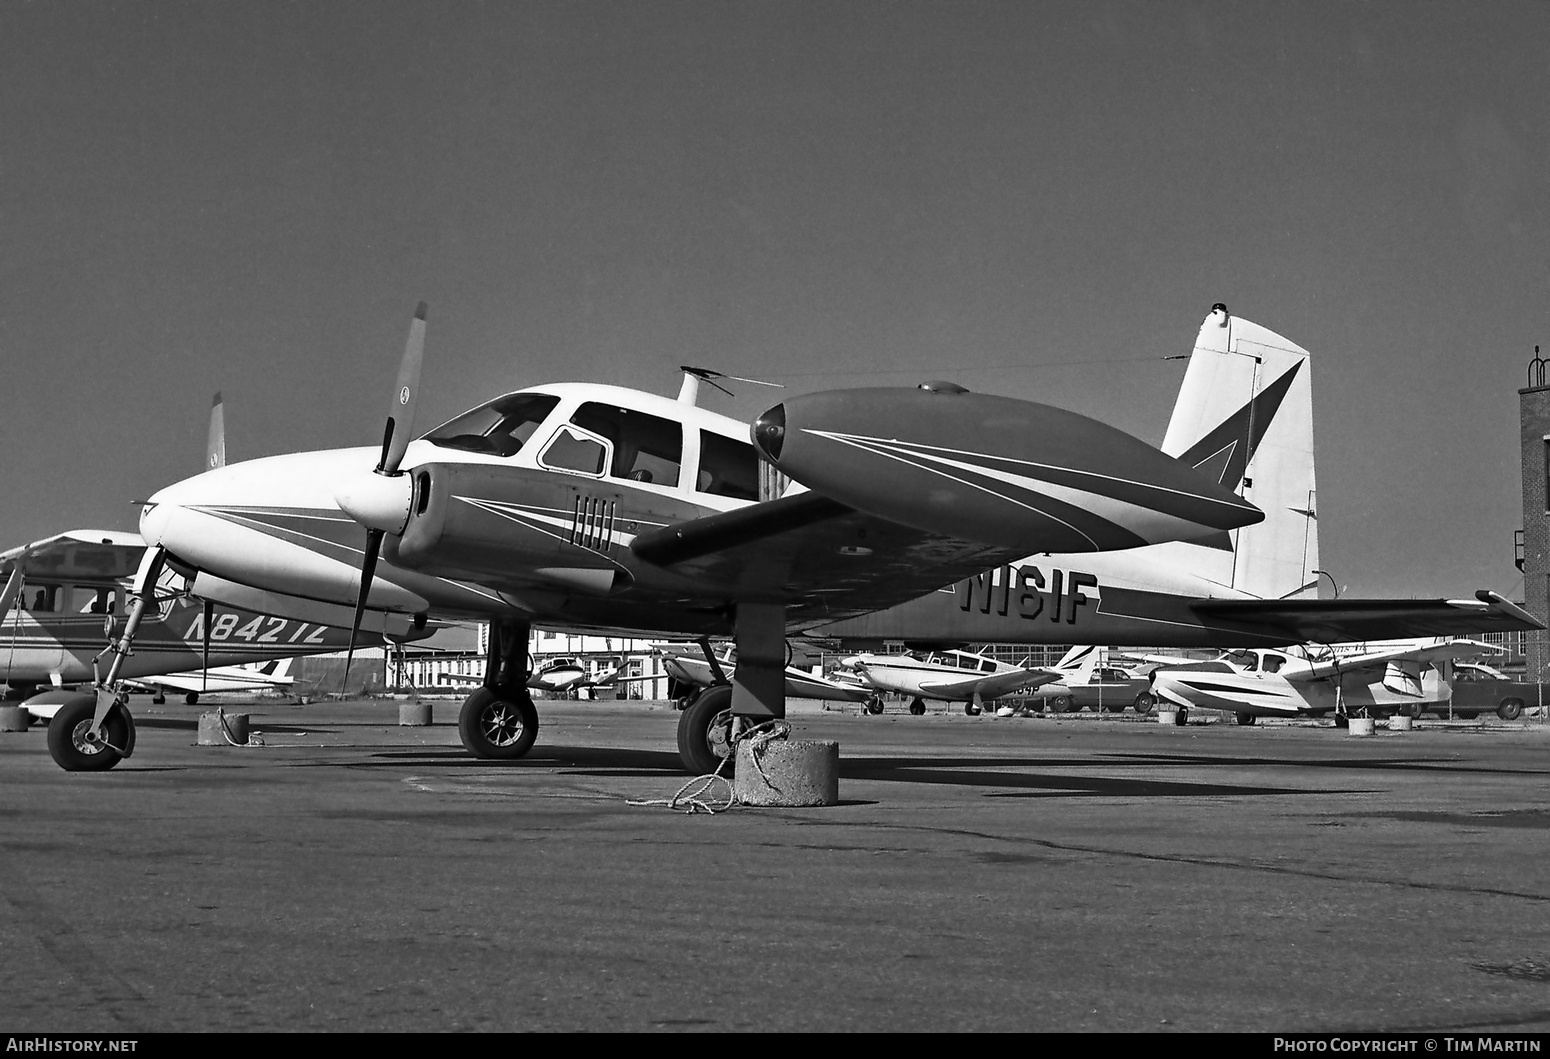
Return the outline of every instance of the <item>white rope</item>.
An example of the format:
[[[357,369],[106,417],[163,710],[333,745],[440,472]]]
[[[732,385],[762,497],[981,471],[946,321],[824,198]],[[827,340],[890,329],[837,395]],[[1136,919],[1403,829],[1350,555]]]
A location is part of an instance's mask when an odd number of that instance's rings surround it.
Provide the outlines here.
[[[737,736],[733,742],[728,755],[719,762],[714,772],[691,779],[668,799],[628,799],[627,804],[634,806],[663,806],[673,811],[689,814],[702,813],[711,815],[728,810],[738,803],[732,782],[721,774],[728,762],[735,760],[738,745],[747,741],[750,745],[750,758],[768,786],[778,790],[764,772],[760,763],[762,750],[771,742],[788,738],[791,726],[782,720],[770,720],[755,726]],[[725,785],[727,792],[724,801],[718,797],[714,803],[701,797],[718,782]]]

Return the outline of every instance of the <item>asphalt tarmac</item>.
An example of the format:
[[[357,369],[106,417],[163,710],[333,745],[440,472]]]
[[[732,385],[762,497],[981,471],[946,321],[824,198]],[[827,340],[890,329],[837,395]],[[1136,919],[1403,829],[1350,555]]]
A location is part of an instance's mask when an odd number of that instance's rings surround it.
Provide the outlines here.
[[[264,746],[196,746],[197,708],[136,701],[137,753],[108,773],[64,774],[48,757],[43,729],[0,734],[0,1033],[324,1030],[987,1030],[1529,1032],[1550,1030],[1550,733],[1543,722],[1419,723],[1415,730],[1356,738],[1330,727],[1212,723],[1179,728],[1114,717],[1012,718],[823,712],[814,704],[793,704],[794,735],[841,743],[840,806],[688,815],[630,801],[669,798],[685,783],[674,752],[676,713],[662,703],[539,703],[544,726],[533,754],[518,763],[476,762],[457,745],[454,702],[437,702],[433,727],[399,727],[397,702],[242,706]]]

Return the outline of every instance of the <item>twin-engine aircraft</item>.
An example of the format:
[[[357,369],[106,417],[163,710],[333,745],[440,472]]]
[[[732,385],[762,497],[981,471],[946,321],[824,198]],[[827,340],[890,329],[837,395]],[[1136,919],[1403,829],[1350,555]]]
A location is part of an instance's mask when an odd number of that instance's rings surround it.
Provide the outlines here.
[[[1152,687],[1159,698],[1178,706],[1181,719],[1193,707],[1232,712],[1240,725],[1252,725],[1260,717],[1386,716],[1397,713],[1412,716],[1447,704],[1450,690],[1438,667],[1452,661],[1499,654],[1501,649],[1478,640],[1440,638],[1368,645],[1342,645],[1316,652],[1297,647],[1280,650],[1234,650],[1213,661],[1164,666],[1152,671]]]
[[[909,603],[823,627],[813,634],[860,644],[890,640],[943,645],[984,642],[1031,644],[1140,644],[1164,647],[1280,647],[1289,643],[1327,643],[1427,636],[1452,636],[1543,627],[1534,617],[1492,592],[1461,600],[1317,598],[1320,577],[1309,353],[1289,340],[1253,322],[1234,317],[1220,303],[1204,318],[1161,449],[1264,511],[1265,519],[1237,529],[1128,549],[1076,555],[1054,550],[988,569]]]
[[[179,573],[194,596],[299,619],[367,628],[424,623],[430,616],[491,621],[486,684],[467,699],[459,715],[461,741],[476,757],[517,758],[533,745],[539,721],[524,685],[532,624],[666,638],[732,635],[739,653],[732,685],[707,688],[679,718],[680,755],[693,773],[721,766],[737,727],[784,715],[786,635],[893,605],[1036,551],[1087,552],[1225,534],[1264,517],[1251,502],[1111,425],[1050,406],[965,391],[954,384],[833,391],[785,400],[748,425],[701,408],[694,401],[703,372],[689,371],[677,400],[614,386],[564,382],[507,393],[410,442],[426,330],[423,305],[411,326],[380,447],[300,453],[231,464],[161,490],[143,507],[140,527],[151,548],[136,576],[137,588],[153,585],[164,567]],[[140,617],[139,595],[98,696],[60,710],[57,761],[67,769],[109,768],[128,751],[133,726],[116,681]]]

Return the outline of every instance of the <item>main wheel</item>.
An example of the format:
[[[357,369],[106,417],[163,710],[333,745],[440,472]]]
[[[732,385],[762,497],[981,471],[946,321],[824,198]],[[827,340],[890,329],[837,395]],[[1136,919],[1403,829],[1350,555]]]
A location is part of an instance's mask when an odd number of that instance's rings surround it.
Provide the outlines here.
[[[83,693],[72,698],[60,707],[50,722],[47,739],[51,755],[59,766],[66,771],[100,771],[113,768],[123,757],[119,749],[130,750],[133,742],[133,719],[122,705],[115,705],[109,712],[103,726],[103,735],[106,745],[88,741],[87,734],[91,728],[96,706],[96,696],[90,693]]]
[[[881,696],[873,695],[864,705],[864,712],[874,715],[881,715],[884,711],[884,703]]]
[[[965,703],[964,708],[965,714],[969,716],[979,716],[982,712],[982,708],[971,701]]]
[[[916,697],[911,702],[909,706],[909,712],[914,716],[924,715],[926,711],[926,707],[922,698]]]
[[[734,763],[731,759],[733,751],[732,730],[733,716],[731,711],[732,689],[731,685],[714,685],[703,690],[680,716],[677,732],[678,746],[681,760],[688,773],[699,776],[719,772],[724,776],[731,776]]]
[[[1399,711],[1401,715],[1406,716],[1412,719],[1419,719],[1424,711],[1423,705],[1417,703],[1412,703],[1406,705]]]
[[[470,695],[461,708],[458,725],[460,739],[467,750],[477,758],[507,760],[520,758],[530,750],[536,740],[538,729],[537,711],[524,687],[495,689],[483,688]]]
[[[1145,715],[1150,714],[1154,707],[1155,702],[1154,698],[1150,692],[1141,692],[1136,697],[1133,704],[1134,711],[1139,715]]]
[[[1515,720],[1522,714],[1523,704],[1522,699],[1514,698],[1507,698],[1500,703],[1496,712],[1501,719],[1509,721]]]
[[[1247,712],[1237,712],[1235,716],[1238,726],[1253,726],[1257,719],[1255,715]]]
[[[1181,708],[1177,710],[1175,717],[1175,726],[1187,726],[1187,718],[1188,710]]]
[[[198,703],[200,696],[198,692],[194,691],[190,691],[185,696],[185,701],[187,705],[195,705]]]
[[[1069,695],[1058,695],[1051,697],[1048,701],[1047,712],[1058,714],[1063,714],[1072,710],[1072,697]]]

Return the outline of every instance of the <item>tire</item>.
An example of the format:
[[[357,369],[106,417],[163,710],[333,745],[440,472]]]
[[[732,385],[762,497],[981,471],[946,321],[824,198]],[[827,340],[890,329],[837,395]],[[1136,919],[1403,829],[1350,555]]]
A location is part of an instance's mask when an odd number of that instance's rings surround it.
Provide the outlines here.
[[[1337,729],[1349,728],[1349,718],[1347,715],[1337,714],[1334,719],[1334,724]]]
[[[1455,715],[1462,719],[1469,720],[1473,720],[1477,718],[1479,714],[1478,711],[1472,710],[1465,711],[1461,710],[1459,711],[1455,711]]]
[[[1517,720],[1523,711],[1523,702],[1516,698],[1507,698],[1500,703],[1496,711],[1499,718],[1509,721]]]
[[[982,711],[981,707],[976,705],[971,701],[965,703],[964,710],[965,714],[969,716],[976,716],[980,715]]]
[[[926,714],[926,707],[923,699],[917,697],[912,700],[909,706],[909,711],[912,715],[919,716]]]
[[[1399,712],[1403,715],[1413,719],[1419,719],[1424,711],[1423,705],[1417,703],[1406,705]]]
[[[188,706],[196,705],[199,701],[200,696],[198,692],[190,691],[185,696],[185,701]]]
[[[1150,692],[1141,692],[1136,697],[1133,704],[1134,711],[1139,715],[1147,715],[1151,713],[1155,704],[1155,700]]]
[[[83,736],[92,723],[96,707],[96,696],[91,693],[82,693],[61,706],[50,722],[47,739],[51,756],[62,769],[73,772],[102,771],[113,768],[124,757],[112,746],[132,750],[134,729],[132,718],[123,706],[115,705],[109,712],[104,724],[104,734],[109,747],[97,747],[85,742]]]
[[[677,731],[679,754],[686,771],[697,776],[719,772],[724,776],[731,776],[733,768],[731,730],[733,717],[731,713],[732,687],[728,685],[714,685],[703,690],[680,715]]]
[[[161,705],[165,704],[166,700],[165,694],[161,692],[157,692],[151,700],[154,705]]]
[[[1181,708],[1176,712],[1174,725],[1182,727],[1187,725],[1188,710]]]
[[[513,760],[523,757],[535,743],[538,731],[537,711],[525,689],[520,687],[513,689],[499,689],[481,688],[465,700],[460,712],[458,726],[460,739],[466,749],[477,758],[492,760]]]
[[[881,715],[884,710],[884,703],[881,696],[873,696],[864,704],[864,712],[873,715]]]
[[[1057,714],[1063,714],[1072,711],[1072,698],[1068,695],[1057,695],[1050,698],[1047,705],[1047,712]]]
[[[1236,721],[1239,726],[1251,726],[1255,725],[1257,719],[1255,715],[1245,712],[1239,712],[1235,714]]]

